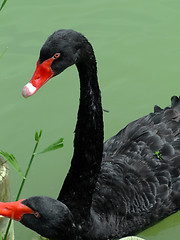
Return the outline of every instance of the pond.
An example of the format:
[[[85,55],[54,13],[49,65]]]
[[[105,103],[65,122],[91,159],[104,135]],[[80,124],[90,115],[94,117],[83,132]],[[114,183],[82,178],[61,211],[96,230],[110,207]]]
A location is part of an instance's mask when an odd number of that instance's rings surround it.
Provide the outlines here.
[[[0,54],[8,45],[8,49],[0,62],[0,117],[1,121],[0,130],[1,134],[0,143],[0,148],[15,155],[24,172],[34,146],[34,135],[36,130],[44,129],[39,149],[43,148],[63,136],[65,144],[62,149],[36,157],[21,197],[24,198],[36,195],[46,195],[56,198],[69,168],[73,150],[73,143],[74,131],[79,100],[79,90],[78,75],[75,67],[72,67],[46,84],[39,92],[29,99],[24,99],[21,94],[21,89],[31,78],[36,66],[40,48],[48,36],[54,31],[61,28],[70,28],[83,33],[93,45],[97,59],[99,80],[103,98],[103,107],[109,110],[109,114],[104,112],[105,134],[105,140],[116,133],[130,122],[153,111],[153,106],[157,104],[164,107],[170,104],[171,95],[179,95],[180,61],[180,33],[179,29],[180,15],[180,2],[176,0],[153,0],[149,1],[141,0],[93,0],[89,1],[85,0],[55,0],[51,1],[47,0],[15,1],[9,0],[0,14]],[[148,240],[177,239],[180,233],[180,216],[178,212],[138,235]],[[16,239],[32,239],[35,233],[16,223],[15,228]],[[12,201],[15,197],[22,178],[11,168],[11,183]]]

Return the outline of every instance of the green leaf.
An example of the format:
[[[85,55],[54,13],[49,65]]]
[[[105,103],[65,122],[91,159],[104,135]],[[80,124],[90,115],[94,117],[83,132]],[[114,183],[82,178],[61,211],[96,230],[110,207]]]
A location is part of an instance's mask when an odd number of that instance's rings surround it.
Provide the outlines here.
[[[1,5],[0,10],[1,11],[5,4],[6,4],[7,0],[4,0]]]
[[[35,141],[38,142],[39,142],[39,140],[42,134],[42,130],[40,130],[39,134],[36,130],[35,137]]]
[[[41,137],[42,133],[42,128],[39,133],[39,139]]]
[[[35,141],[39,142],[39,135],[37,131],[36,130],[35,137]]]
[[[59,140],[54,143],[50,145],[46,148],[40,152],[39,152],[35,154],[40,154],[55,150],[63,147],[64,143],[63,145],[63,140],[65,139],[61,138]]]
[[[13,154],[10,154],[1,150],[0,149],[0,154],[10,163],[19,174],[23,177],[24,177],[23,172],[22,172],[20,167],[16,159]]]
[[[153,155],[157,157],[157,159],[162,160],[162,154],[158,151],[156,151]]]
[[[1,232],[0,233],[0,240],[4,239],[3,238]]]
[[[8,49],[8,48],[7,46],[1,55],[0,54],[0,59],[1,59]]]

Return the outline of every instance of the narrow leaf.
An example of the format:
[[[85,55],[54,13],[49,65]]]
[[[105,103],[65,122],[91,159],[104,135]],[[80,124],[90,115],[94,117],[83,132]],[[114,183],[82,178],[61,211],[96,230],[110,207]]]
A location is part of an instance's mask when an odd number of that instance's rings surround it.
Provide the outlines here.
[[[16,159],[13,154],[10,154],[1,150],[0,149],[0,154],[10,163],[19,174],[23,177],[24,177],[23,173]]]
[[[35,141],[38,142],[39,140],[39,135],[37,131],[36,130],[35,137]]]
[[[2,58],[8,49],[8,47],[6,47],[2,54],[1,53],[0,58]]]
[[[40,154],[55,150],[63,147],[64,143],[63,145],[63,140],[65,139],[61,138],[59,140],[54,143],[50,145],[46,148],[40,152],[36,153],[39,154]]]
[[[0,240],[4,239],[3,238],[1,232],[0,233]]]
[[[1,5],[0,10],[2,10],[2,9],[7,1],[8,0],[4,0]]]
[[[35,137],[35,141],[38,142],[39,142],[40,138],[42,134],[42,130],[40,130],[39,134],[36,130]]]
[[[41,137],[42,133],[42,128],[39,133],[39,139]]]

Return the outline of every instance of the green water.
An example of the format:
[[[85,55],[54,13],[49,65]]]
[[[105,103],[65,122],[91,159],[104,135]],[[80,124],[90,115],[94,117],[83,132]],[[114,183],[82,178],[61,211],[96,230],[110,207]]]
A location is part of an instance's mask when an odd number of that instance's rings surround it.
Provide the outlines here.
[[[96,53],[98,65],[98,72],[103,98],[103,107],[109,110],[110,114],[104,114],[105,130],[105,139],[109,138],[131,121],[151,112],[155,104],[165,107],[170,104],[170,96],[179,95],[180,63],[180,32],[179,28],[180,18],[180,0],[172,0],[85,0],[33,0],[29,1],[17,0],[9,0],[0,15],[0,54],[8,45],[8,50],[0,61],[0,148],[14,154],[25,171],[34,143],[34,136],[35,130],[44,129],[41,144],[42,148],[61,137],[65,138],[65,147],[55,152],[37,156],[21,197],[24,198],[35,195],[48,195],[56,198],[68,170],[73,150],[72,144],[78,106],[79,90],[78,76],[75,67],[70,68],[44,86],[39,92],[29,99],[24,99],[21,95],[21,89],[30,79],[33,74],[41,45],[52,32],[60,28],[71,28],[85,34],[93,45]],[[179,239],[180,231],[180,214],[175,214],[139,235],[149,240]],[[16,240],[31,239],[35,233],[18,224],[15,224]],[[14,200],[21,178],[11,169],[12,200]]]

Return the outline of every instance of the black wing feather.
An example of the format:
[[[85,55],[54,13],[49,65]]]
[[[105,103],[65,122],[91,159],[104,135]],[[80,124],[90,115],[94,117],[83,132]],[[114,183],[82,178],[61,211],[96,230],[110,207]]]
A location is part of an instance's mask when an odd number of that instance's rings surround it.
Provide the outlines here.
[[[171,102],[171,107],[163,109],[155,105],[154,112],[129,124],[116,135],[105,142],[104,146],[103,159],[100,174],[93,197],[91,213],[92,217],[92,231],[95,237],[100,238],[103,236],[110,238],[127,235],[138,230],[142,229],[151,224],[165,217],[178,210],[180,206],[180,99],[177,97],[172,97]]]

